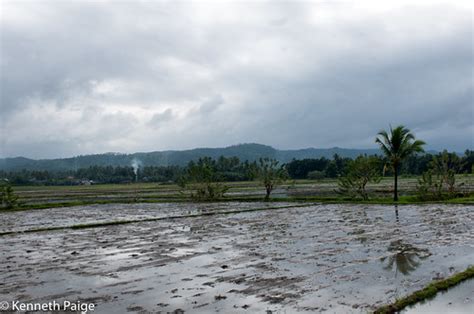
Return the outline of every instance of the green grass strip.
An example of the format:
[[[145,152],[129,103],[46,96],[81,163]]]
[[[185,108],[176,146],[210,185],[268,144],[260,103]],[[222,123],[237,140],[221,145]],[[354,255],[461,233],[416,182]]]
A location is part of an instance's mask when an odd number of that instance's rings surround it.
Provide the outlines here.
[[[456,274],[446,279],[430,283],[429,285],[422,289],[417,291],[410,295],[398,300],[391,304],[383,306],[374,311],[375,314],[387,314],[399,312],[408,306],[413,305],[421,301],[432,298],[440,291],[444,291],[468,279],[474,278],[474,266],[470,266],[464,271]]]
[[[17,234],[32,233],[48,231],[53,231],[71,229],[84,229],[89,228],[104,227],[113,225],[132,224],[130,223],[150,222],[164,220],[169,220],[187,218],[192,218],[205,216],[224,215],[241,213],[258,211],[305,207],[311,206],[312,205],[307,203],[305,204],[294,205],[286,206],[280,206],[257,208],[246,209],[227,211],[217,211],[183,215],[168,216],[142,219],[126,220],[109,221],[93,223],[80,224],[68,226],[64,226],[50,227],[31,229],[19,231],[14,231],[0,232],[0,236],[13,235]]]
[[[470,205],[474,205],[474,194],[467,197],[435,201],[430,200],[426,201],[422,201],[413,196],[401,196],[398,202],[394,202],[392,198],[375,198],[368,200],[356,200],[339,196],[302,196],[278,197],[270,199],[270,202],[316,202],[324,204],[356,204],[379,205],[405,205],[428,204],[447,204]],[[102,204],[122,204],[145,203],[176,203],[193,202],[190,198],[179,196],[181,195],[170,195],[154,198],[144,198],[138,197],[138,201],[133,198],[129,198],[102,200],[70,201],[50,203],[32,204],[24,205],[11,209],[0,209],[0,212],[5,212],[42,209],[64,207],[69,207]],[[262,201],[262,196],[244,196],[226,197],[222,199],[213,201],[206,201],[206,203],[235,202],[251,202]]]

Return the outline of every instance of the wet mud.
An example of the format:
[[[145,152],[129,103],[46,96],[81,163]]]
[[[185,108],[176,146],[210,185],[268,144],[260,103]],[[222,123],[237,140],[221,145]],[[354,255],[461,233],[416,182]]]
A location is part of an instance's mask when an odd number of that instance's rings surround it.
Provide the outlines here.
[[[280,312],[358,312],[363,313],[422,288],[432,280],[446,277],[463,270],[474,261],[473,206],[439,205],[401,206],[360,205],[313,205],[305,207],[266,210],[228,215],[206,216],[83,229],[0,236],[0,296],[6,301],[43,302],[66,300],[96,303],[96,312],[138,313],[159,312],[221,313]],[[136,205],[135,214],[129,205],[99,205],[80,209],[76,208],[77,213],[68,215],[56,210],[26,211],[9,213],[2,216],[1,230],[17,230],[47,223],[58,224],[134,216],[194,211],[200,206],[207,206],[205,210],[246,206],[264,207],[261,203],[227,204],[158,204]]]

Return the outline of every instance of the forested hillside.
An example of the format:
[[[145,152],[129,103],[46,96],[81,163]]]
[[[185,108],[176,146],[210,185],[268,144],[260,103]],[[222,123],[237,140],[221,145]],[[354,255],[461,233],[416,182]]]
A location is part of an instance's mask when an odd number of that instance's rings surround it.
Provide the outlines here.
[[[335,153],[342,157],[354,158],[362,154],[366,154],[370,155],[379,153],[379,149],[353,149],[335,148],[323,149],[311,148],[295,150],[277,150],[270,146],[258,144],[241,144],[222,148],[200,148],[189,150],[173,151],[142,152],[130,154],[111,153],[79,156],[70,158],[36,160],[22,157],[0,159],[0,170],[13,171],[23,170],[60,171],[76,170],[93,166],[130,166],[134,161],[139,163],[142,166],[185,166],[190,161],[205,157],[209,157],[216,159],[221,156],[228,157],[236,157],[243,161],[254,161],[258,159],[267,157],[276,159],[282,163],[286,163],[294,159],[320,158],[322,157],[331,158]]]

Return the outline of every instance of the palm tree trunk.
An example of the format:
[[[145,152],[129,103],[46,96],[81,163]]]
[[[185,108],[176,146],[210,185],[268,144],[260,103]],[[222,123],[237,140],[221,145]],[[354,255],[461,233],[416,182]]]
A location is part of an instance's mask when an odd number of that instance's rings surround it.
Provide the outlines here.
[[[394,170],[394,201],[397,202],[398,200],[398,165],[395,165]]]

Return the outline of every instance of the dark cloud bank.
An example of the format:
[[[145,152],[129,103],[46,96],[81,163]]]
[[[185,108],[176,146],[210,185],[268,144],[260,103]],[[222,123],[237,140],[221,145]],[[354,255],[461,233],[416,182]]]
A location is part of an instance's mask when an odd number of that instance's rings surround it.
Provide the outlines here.
[[[426,5],[363,3],[224,3],[204,4],[189,2],[73,2],[45,1],[32,2],[1,1],[1,157],[22,155],[37,158],[47,158],[113,151],[126,152],[223,146],[246,142],[259,142],[281,148],[324,147],[373,148],[376,132],[390,125],[405,124],[429,144],[428,149],[462,151],[473,146],[474,136],[472,7],[468,4],[431,3]]]

